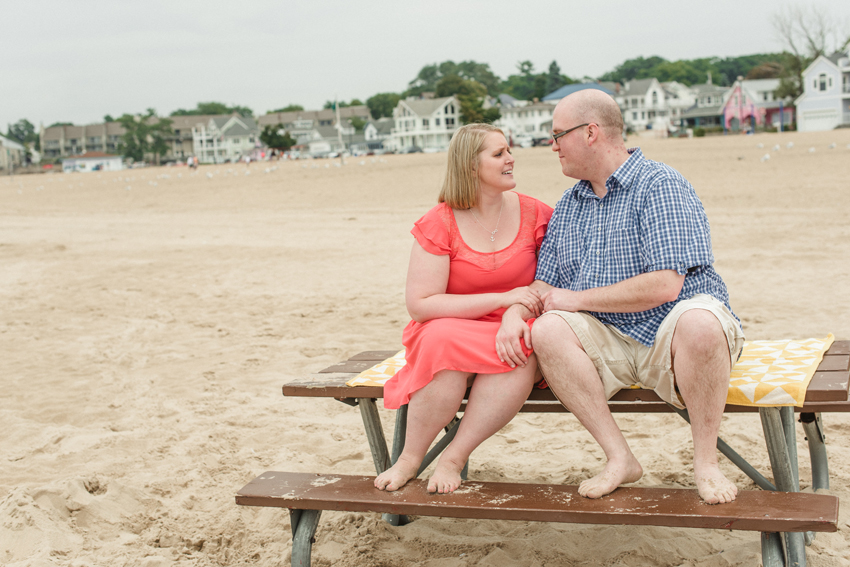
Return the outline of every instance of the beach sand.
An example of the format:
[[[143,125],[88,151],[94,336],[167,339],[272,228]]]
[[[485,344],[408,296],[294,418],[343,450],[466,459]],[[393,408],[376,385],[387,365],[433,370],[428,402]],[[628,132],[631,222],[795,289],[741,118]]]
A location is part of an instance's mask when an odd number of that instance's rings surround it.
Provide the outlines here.
[[[0,565],[49,566],[289,565],[290,536],[287,510],[237,507],[235,491],[265,470],[375,474],[358,411],[337,401],[283,398],[280,386],[364,350],[399,348],[406,315],[403,294],[413,222],[437,202],[446,154],[421,154],[336,160],[202,166],[196,173],[181,167],[140,169],[117,172],[0,177],[0,384]],[[750,339],[824,337],[850,338],[850,184],[850,129],[819,133],[795,133],[660,140],[633,139],[649,158],[667,162],[688,177],[704,202],[711,224],[716,263]],[[373,514],[325,512],[313,548],[314,565],[526,566],[589,565],[749,566],[759,563],[758,533],[623,526],[598,526],[421,518],[395,529]],[[601,469],[603,454],[583,428],[568,414],[520,415],[471,456],[471,479],[575,484]],[[678,416],[618,414],[617,419],[646,472],[639,486],[694,487],[689,427]],[[850,415],[824,415],[833,492],[844,500],[839,533],[819,534],[809,550],[809,566],[847,566],[850,477]],[[570,185],[548,148],[516,149],[517,189],[553,205]],[[721,435],[769,476],[769,464],[756,414],[725,415]],[[808,490],[811,474],[802,428],[797,426],[802,484]],[[745,490],[756,486],[722,456],[722,469]],[[380,410],[389,437],[393,413]]]

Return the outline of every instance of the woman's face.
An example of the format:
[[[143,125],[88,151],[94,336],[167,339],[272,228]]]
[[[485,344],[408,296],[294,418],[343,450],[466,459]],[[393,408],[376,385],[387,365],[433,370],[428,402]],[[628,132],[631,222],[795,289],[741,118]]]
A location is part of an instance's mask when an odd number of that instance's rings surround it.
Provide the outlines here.
[[[516,184],[513,174],[514,160],[505,137],[500,132],[491,132],[486,135],[483,149],[479,154],[478,173],[479,181],[481,189],[488,188],[503,191],[515,188]]]

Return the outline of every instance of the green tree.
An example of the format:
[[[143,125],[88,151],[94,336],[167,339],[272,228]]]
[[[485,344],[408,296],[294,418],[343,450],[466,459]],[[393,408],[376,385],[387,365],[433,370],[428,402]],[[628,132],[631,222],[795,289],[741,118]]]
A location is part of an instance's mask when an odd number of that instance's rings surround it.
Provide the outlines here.
[[[171,133],[172,120],[158,117],[154,109],[148,108],[145,115],[137,115],[123,114],[117,121],[121,124],[125,131],[121,138],[118,149],[121,154],[136,161],[143,161],[146,154],[153,154],[158,164],[160,156],[168,151],[167,138]]]
[[[277,125],[266,125],[260,135],[261,140],[267,147],[283,151],[287,150],[296,144],[296,140],[291,137],[288,132],[279,128]]]
[[[402,97],[395,93],[379,93],[367,99],[366,104],[370,111],[372,118],[376,120],[382,117],[392,117],[393,111]]]
[[[350,117],[349,122],[351,126],[355,128],[355,131],[359,132],[363,131],[367,121],[359,117],[355,116],[351,118]]]
[[[446,75],[436,85],[436,96],[440,97],[453,96],[457,98],[460,108],[461,120],[464,124],[482,122],[491,123],[500,118],[500,111],[495,107],[487,109],[483,109],[483,100],[488,94],[485,86],[472,79],[465,79],[457,75]]]
[[[253,113],[251,109],[245,106],[229,106],[223,103],[217,102],[198,102],[196,109],[191,110],[179,109],[172,112],[170,116],[216,115],[220,115],[237,113],[244,117],[252,117]]]
[[[500,79],[491,71],[489,64],[472,61],[465,61],[458,63],[448,60],[439,64],[427,65],[422,68],[414,79],[410,81],[408,89],[404,96],[417,96],[425,92],[435,92],[437,85],[444,77],[455,75],[468,80],[473,80],[485,87],[485,91],[493,97],[500,92]]]
[[[73,126],[73,123],[69,122],[57,122],[55,123],[54,123],[49,126],[50,128],[54,127],[63,126]]]
[[[565,84],[566,84],[565,77],[561,74],[560,69],[555,60],[553,60],[550,64],[548,71],[545,90],[549,93],[553,92]]]
[[[114,122],[115,120],[110,114],[106,114],[103,118],[104,122]]]
[[[296,104],[290,104],[285,107],[278,109],[269,111],[265,114],[269,114],[287,112],[304,111],[304,107],[300,105]]]
[[[549,81],[549,73],[543,73],[535,74],[533,63],[527,60],[516,63],[519,74],[511,75],[504,81],[502,82],[500,87],[501,91],[520,100],[527,100],[540,99],[544,96],[552,91],[547,89],[547,85]],[[569,84],[575,82],[567,77],[562,76],[563,84]]]
[[[15,123],[7,126],[7,137],[20,143],[26,146],[32,144],[39,151],[40,149],[39,135],[36,133],[34,125],[24,118]]]

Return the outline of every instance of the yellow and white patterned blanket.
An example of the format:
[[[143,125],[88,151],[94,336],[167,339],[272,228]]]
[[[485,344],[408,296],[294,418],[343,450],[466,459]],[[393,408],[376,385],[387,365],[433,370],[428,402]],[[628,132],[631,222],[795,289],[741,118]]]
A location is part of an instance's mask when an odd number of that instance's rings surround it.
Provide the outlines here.
[[[803,406],[807,388],[824,354],[834,341],[834,336],[830,334],[825,339],[815,339],[764,341],[745,341],[741,356],[732,369],[727,403],[733,405],[764,407],[791,406]],[[392,357],[362,372],[347,382],[347,386],[383,386],[405,363],[405,351],[401,350]]]

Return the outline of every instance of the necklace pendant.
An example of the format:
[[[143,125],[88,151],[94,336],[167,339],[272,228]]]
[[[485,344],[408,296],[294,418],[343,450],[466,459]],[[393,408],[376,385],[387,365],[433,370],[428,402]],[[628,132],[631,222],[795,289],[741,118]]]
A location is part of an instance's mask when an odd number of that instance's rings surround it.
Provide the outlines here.
[[[492,243],[493,242],[495,241],[495,235],[491,235],[490,239]]]

